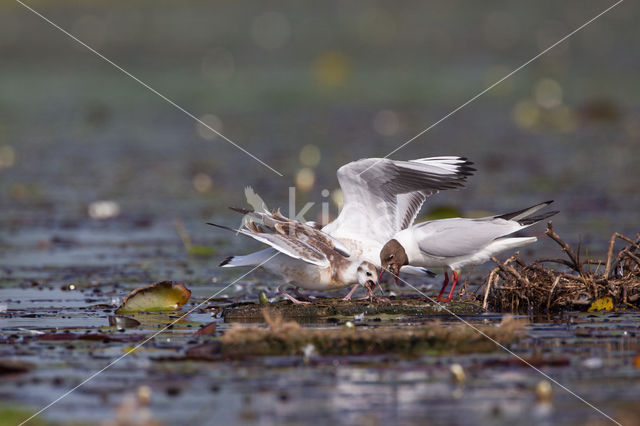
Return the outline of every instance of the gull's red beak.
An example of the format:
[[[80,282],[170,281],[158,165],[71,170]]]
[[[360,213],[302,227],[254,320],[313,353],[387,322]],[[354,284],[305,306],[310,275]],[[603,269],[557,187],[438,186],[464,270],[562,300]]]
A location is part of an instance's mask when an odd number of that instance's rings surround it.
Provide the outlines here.
[[[386,271],[384,268],[381,268],[378,278],[378,284],[380,284],[383,276]]]

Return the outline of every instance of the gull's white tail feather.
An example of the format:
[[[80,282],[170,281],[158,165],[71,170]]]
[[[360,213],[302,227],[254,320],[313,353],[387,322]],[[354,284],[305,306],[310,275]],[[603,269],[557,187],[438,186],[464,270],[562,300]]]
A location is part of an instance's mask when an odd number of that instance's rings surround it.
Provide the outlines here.
[[[262,250],[247,255],[237,256],[230,256],[226,258],[221,262],[219,266],[224,267],[230,267],[253,266],[259,265],[267,261],[277,253],[276,249],[269,248]]]
[[[489,260],[493,256],[505,251],[529,244],[537,241],[537,237],[505,237],[503,238],[498,238],[482,249],[472,254],[455,259],[457,260],[452,259],[448,264],[450,268],[455,270],[467,265],[475,265],[483,263]]]
[[[487,252],[492,256],[501,252],[523,246],[537,241],[537,237],[505,237],[496,239],[483,250]]]

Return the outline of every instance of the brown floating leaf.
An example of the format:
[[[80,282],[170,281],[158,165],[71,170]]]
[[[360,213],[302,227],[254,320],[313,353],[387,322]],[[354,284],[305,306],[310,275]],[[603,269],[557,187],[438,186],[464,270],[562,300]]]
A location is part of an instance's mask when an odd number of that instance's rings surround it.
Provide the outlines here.
[[[148,286],[137,288],[127,295],[122,303],[115,312],[116,314],[131,313],[143,311],[152,311],[175,310],[179,308],[189,300],[191,293],[183,284],[170,281],[163,281]]]
[[[199,335],[210,335],[216,332],[217,323],[213,322],[201,328],[194,333],[194,334]]]
[[[189,348],[185,353],[185,357],[189,359],[200,360],[216,360],[219,358],[222,348],[222,343],[219,341],[215,341],[197,345]]]
[[[16,360],[0,359],[0,376],[5,375],[22,373],[27,372],[36,366],[27,362]]]

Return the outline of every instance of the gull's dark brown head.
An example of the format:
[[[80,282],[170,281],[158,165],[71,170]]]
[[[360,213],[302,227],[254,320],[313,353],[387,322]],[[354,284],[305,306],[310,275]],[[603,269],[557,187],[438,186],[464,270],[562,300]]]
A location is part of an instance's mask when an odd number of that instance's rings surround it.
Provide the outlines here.
[[[400,271],[401,266],[409,264],[408,257],[403,246],[395,239],[392,239],[386,243],[381,250],[380,255],[381,268],[380,279],[386,270],[393,274],[397,282],[397,277]]]

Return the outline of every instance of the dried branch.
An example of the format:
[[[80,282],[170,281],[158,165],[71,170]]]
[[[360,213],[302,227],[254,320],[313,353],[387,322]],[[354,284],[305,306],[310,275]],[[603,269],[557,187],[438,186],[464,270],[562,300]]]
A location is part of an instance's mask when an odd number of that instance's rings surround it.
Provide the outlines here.
[[[556,234],[553,230],[552,221],[549,221],[545,234],[547,235],[560,245],[563,251],[567,254],[570,259],[572,263],[571,267],[582,276],[582,266],[580,263],[578,258],[569,245]]]
[[[549,292],[549,295],[547,301],[547,310],[551,309],[550,308],[552,297],[554,291],[556,287],[559,283],[561,278],[559,275],[554,281],[554,282]]]
[[[491,257],[491,260],[497,265],[500,270],[504,272],[512,275],[519,281],[525,283],[528,287],[530,284],[529,280],[518,273],[516,269],[511,266],[507,264],[509,260],[513,258],[514,257],[510,258],[503,264],[498,260],[494,257]]]
[[[564,259],[537,259],[536,262],[539,263],[555,263],[562,264],[571,268],[574,268],[574,264]]]
[[[640,246],[637,243],[625,236],[616,232],[611,237],[607,254],[607,260],[605,270],[605,278],[609,278],[611,275],[611,262],[613,253],[613,249],[616,238],[622,239],[624,241],[629,243],[633,247],[640,250]],[[621,253],[619,253],[617,262],[621,259]],[[625,251],[626,249],[629,253],[630,246],[622,250]]]
[[[497,268],[494,268],[489,275],[486,286],[483,303],[483,310],[487,310],[488,301],[488,297],[492,283],[497,280]]]

